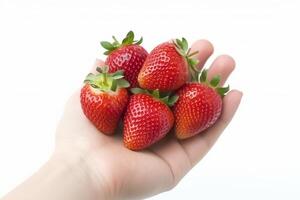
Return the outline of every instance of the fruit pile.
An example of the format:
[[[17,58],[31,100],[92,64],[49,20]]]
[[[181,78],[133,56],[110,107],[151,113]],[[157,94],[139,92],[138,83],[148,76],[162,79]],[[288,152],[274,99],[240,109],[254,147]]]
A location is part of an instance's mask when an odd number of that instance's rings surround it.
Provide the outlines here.
[[[88,74],[84,82],[85,84],[82,89],[80,98],[83,111],[85,115],[102,134],[111,135],[116,132],[116,128],[123,122],[123,135],[124,145],[131,150],[141,150],[146,148],[157,142],[173,130],[177,139],[186,139],[202,132],[214,124],[220,116],[222,109],[222,97],[229,91],[229,87],[219,87],[220,76],[214,76],[211,80],[207,80],[207,69],[200,72],[197,68],[198,61],[193,57],[199,52],[191,52],[186,39],[184,38],[162,43],[155,47],[149,54],[141,45],[143,39],[136,41],[134,38],[134,34],[131,30],[124,39],[120,42],[114,37],[112,43],[104,41],[100,44],[107,50],[103,53],[107,56],[104,66],[97,67],[97,74]]]

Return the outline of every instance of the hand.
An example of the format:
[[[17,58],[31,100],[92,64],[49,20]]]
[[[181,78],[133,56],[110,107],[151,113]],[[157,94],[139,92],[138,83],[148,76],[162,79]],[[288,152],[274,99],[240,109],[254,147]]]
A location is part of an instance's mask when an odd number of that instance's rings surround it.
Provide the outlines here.
[[[118,133],[114,136],[107,136],[99,132],[86,118],[81,110],[80,99],[80,91],[76,92],[67,103],[64,115],[57,129],[56,146],[55,156],[67,162],[74,160],[79,159],[84,172],[89,178],[91,185],[96,196],[109,199],[144,198],[173,188],[190,169],[203,158],[229,123],[238,107],[242,96],[241,92],[233,90],[227,94],[223,100],[223,112],[220,118],[215,125],[203,133],[189,139],[181,141],[176,140],[171,134],[161,141],[147,150],[137,152],[126,149],[123,144],[121,133]],[[223,55],[216,58],[209,69],[208,76],[211,77],[216,74],[221,75],[221,83],[223,84],[234,69],[235,63],[231,57]],[[200,61],[199,68],[203,67],[206,61],[213,52],[213,47],[210,42],[203,40],[198,40],[191,48],[200,52],[197,58]],[[102,65],[102,61],[97,61],[96,65]]]

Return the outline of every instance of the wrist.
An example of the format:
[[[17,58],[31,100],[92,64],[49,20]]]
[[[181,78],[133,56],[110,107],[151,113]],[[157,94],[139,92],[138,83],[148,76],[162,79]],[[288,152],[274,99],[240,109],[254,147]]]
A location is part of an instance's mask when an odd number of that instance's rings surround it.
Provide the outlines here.
[[[62,173],[66,173],[72,177],[73,181],[78,182],[80,185],[79,192],[90,196],[90,198],[84,198],[87,199],[94,199],[98,200],[107,199],[112,199],[108,191],[108,187],[101,178],[102,176],[98,170],[96,175],[94,168],[90,163],[90,159],[87,154],[78,153],[72,152],[73,153],[68,153],[56,151],[49,160],[47,164],[49,168],[55,169],[61,171],[65,171]]]
[[[88,160],[85,156],[79,156],[75,154],[71,154],[71,155],[60,152],[55,152],[50,159],[46,165],[49,171],[56,171],[57,174],[60,174],[66,178],[70,178],[69,179],[76,184],[74,184],[75,188],[70,188],[70,190],[76,189],[81,196],[83,195],[86,197],[83,199],[98,199],[96,200],[108,199],[107,194],[106,186],[95,176],[90,167]]]
[[[34,199],[53,200],[53,199],[60,200],[72,200],[93,199],[98,200],[107,199],[104,192],[103,187],[96,188],[94,183],[86,167],[84,162],[79,157],[65,156],[63,154],[55,153],[45,165],[37,172],[23,183],[16,188],[4,197],[5,200],[25,199],[24,200]]]

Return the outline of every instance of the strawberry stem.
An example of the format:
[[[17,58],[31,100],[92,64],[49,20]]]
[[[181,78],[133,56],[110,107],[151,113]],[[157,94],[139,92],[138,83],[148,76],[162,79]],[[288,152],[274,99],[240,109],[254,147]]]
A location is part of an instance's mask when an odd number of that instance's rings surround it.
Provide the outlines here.
[[[88,74],[84,82],[85,83],[90,85],[94,88],[103,91],[115,91],[119,88],[126,88],[130,86],[129,82],[124,79],[123,72],[122,70],[114,72],[115,73],[108,73],[109,69],[108,66],[103,66],[101,67],[97,67],[96,69],[99,74],[91,74],[93,73]]]

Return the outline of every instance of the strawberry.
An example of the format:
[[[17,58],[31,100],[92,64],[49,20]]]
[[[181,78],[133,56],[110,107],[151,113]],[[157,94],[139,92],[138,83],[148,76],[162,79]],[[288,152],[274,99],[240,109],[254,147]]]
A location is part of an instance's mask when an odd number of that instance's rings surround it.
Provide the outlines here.
[[[163,92],[173,91],[179,88],[188,81],[189,75],[189,68],[194,71],[197,61],[191,58],[194,55],[199,52],[190,53],[190,49],[188,47],[188,43],[186,39],[182,37],[182,40],[177,39],[171,42],[166,42],[159,45],[152,50],[148,56],[139,74],[138,79],[139,86],[145,89],[152,90],[158,89]]]
[[[125,79],[129,81],[131,87],[137,87],[137,80],[138,74],[143,65],[145,60],[149,53],[140,45],[144,39],[142,38],[138,41],[134,41],[134,33],[130,30],[127,35],[121,43],[113,36],[114,43],[111,43],[106,41],[102,41],[101,44],[107,51],[103,53],[108,56],[105,61],[106,65],[110,66],[109,72],[115,72],[118,70],[124,70]]]
[[[193,136],[205,130],[213,125],[221,115],[222,107],[222,98],[229,90],[229,86],[223,88],[218,86],[220,80],[220,76],[216,76],[212,78],[210,82],[206,81],[207,71],[203,70],[201,74],[199,73],[197,82],[193,82],[185,84],[177,93],[179,97],[178,100],[172,109],[175,117],[175,134],[178,139],[185,139]]]
[[[131,96],[124,119],[124,128],[123,132],[124,136],[124,143],[126,147],[132,150],[139,150],[144,149],[148,147],[161,139],[169,132],[172,127],[174,122],[174,118],[173,114],[171,110],[168,106],[173,105],[177,99],[177,95],[169,98],[169,96],[161,97],[158,90],[156,90],[151,93],[145,90],[137,88],[133,88],[132,91],[135,94]]]
[[[105,66],[101,68],[97,68],[98,74],[96,75],[91,73],[87,76],[85,80],[85,84],[81,90],[80,101],[81,99],[81,105],[83,112],[88,119],[92,122],[99,131],[105,134],[109,135],[113,134],[118,125],[118,123],[129,100],[129,96],[126,87],[129,87],[129,83],[125,80],[122,71],[118,71],[114,73],[108,73],[108,68],[109,67]]]

